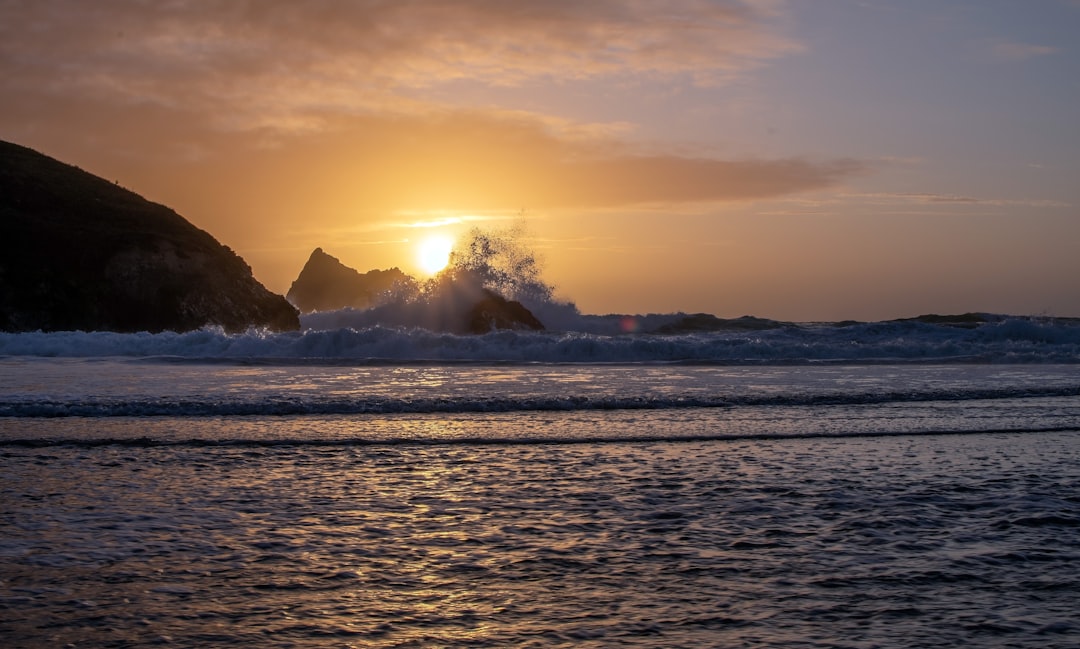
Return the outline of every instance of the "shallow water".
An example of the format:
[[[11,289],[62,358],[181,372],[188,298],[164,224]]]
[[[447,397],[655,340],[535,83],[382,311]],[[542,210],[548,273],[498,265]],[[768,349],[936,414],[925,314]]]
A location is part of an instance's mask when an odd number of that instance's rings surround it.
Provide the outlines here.
[[[658,364],[413,363],[150,358],[46,358],[0,357],[0,639],[5,647],[241,646],[246,647],[559,647],[1076,647],[1080,640],[1080,379],[1075,364],[900,364],[765,366]]]
[[[946,647],[967,646],[1068,647],[1080,643],[1080,433],[1039,433],[627,443],[496,445],[60,446],[3,448],[0,632],[8,646],[338,646]]]

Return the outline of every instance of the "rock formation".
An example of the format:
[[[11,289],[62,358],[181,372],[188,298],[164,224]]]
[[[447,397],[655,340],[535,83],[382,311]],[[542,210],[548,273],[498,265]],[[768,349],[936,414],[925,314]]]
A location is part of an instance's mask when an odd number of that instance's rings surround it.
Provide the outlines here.
[[[457,334],[482,334],[501,329],[524,330],[544,330],[543,324],[520,302],[509,300],[488,288],[477,274],[459,269],[446,270],[421,289],[413,278],[396,268],[388,270],[375,270],[361,274],[318,248],[312,254],[288,294],[288,298],[304,313],[352,308],[363,311],[349,315],[351,326],[369,326],[412,327]]]
[[[960,328],[976,328],[991,321],[985,314],[973,313],[966,313],[955,315],[925,314],[912,318],[904,318],[895,321],[898,322],[915,322]]]
[[[320,248],[316,247],[285,297],[303,313],[351,308],[363,309],[375,306],[391,298],[397,290],[415,284],[412,278],[397,268],[386,270],[373,270],[363,274],[343,264],[336,258],[326,253]]]
[[[481,334],[500,329],[529,330],[543,330],[544,326],[528,309],[519,302],[508,300],[490,290],[484,289],[484,294],[468,311],[463,320],[463,333]]]
[[[249,266],[239,256],[165,206],[153,203],[115,184],[21,146],[0,141],[0,331],[108,330],[122,332],[196,329],[206,325],[219,325],[232,332],[262,326],[282,330],[299,329],[298,313],[282,296],[271,293],[253,277]]]
[[[722,319],[710,314],[699,313],[683,317],[676,321],[658,327],[651,333],[666,334],[679,334],[730,331],[757,331],[773,329],[784,327],[785,323],[749,316],[744,316],[732,319]]]

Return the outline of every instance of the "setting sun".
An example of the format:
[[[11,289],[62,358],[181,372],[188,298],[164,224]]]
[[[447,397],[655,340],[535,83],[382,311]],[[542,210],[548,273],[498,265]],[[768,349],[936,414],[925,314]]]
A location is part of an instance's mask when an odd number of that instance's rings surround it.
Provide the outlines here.
[[[417,261],[421,269],[426,273],[433,275],[444,269],[449,264],[453,241],[450,237],[435,235],[425,239],[418,244],[417,251]]]

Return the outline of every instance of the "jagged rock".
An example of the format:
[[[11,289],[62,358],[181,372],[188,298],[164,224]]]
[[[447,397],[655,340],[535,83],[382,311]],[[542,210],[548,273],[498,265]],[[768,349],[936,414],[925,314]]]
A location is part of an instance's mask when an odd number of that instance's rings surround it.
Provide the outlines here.
[[[232,332],[263,326],[279,330],[299,329],[298,312],[281,296],[272,293],[256,280],[243,259],[170,209],[84,171],[18,145],[0,141],[0,331],[106,330],[123,332],[197,329],[206,325],[219,325]]]
[[[345,308],[366,309],[383,302],[398,289],[414,282],[412,278],[397,268],[386,270],[373,270],[363,274],[343,264],[336,258],[326,253],[320,248],[316,247],[285,297],[303,313],[334,310]]]

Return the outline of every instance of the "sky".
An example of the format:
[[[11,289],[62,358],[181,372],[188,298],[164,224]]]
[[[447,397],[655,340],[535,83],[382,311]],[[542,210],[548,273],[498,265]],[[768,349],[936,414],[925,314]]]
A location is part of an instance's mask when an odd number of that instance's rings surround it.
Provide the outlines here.
[[[0,139],[22,144],[116,182],[174,210],[241,254],[267,288],[284,294],[316,246],[361,271],[395,266],[420,275],[416,251],[429,235],[461,236],[473,227],[499,230],[523,221],[555,292],[587,313],[709,312],[724,317],[751,315],[792,321],[863,320],[971,312],[1080,316],[1080,21],[1080,0],[331,0],[23,0],[0,0]]]

